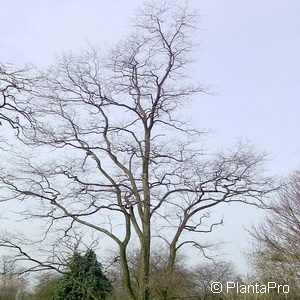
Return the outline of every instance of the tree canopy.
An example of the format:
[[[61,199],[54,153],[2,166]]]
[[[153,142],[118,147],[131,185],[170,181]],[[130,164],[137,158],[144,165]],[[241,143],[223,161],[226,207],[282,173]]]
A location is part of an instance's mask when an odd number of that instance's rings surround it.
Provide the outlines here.
[[[179,117],[181,108],[192,98],[208,91],[189,74],[195,45],[193,35],[198,23],[197,14],[186,4],[179,6],[171,2],[150,2],[141,7],[135,15],[131,33],[104,55],[96,49],[90,49],[79,54],[63,54],[46,70],[42,70],[33,89],[26,89],[30,94],[25,101],[26,109],[32,121],[22,127],[23,150],[11,152],[14,168],[6,167],[0,175],[0,182],[5,190],[0,201],[19,201],[26,207],[22,213],[23,220],[36,219],[45,223],[44,239],[37,238],[36,244],[45,255],[49,239],[53,246],[45,259],[37,259],[27,253],[24,239],[15,239],[4,236],[0,241],[0,246],[14,248],[20,256],[32,261],[34,265],[31,269],[58,268],[62,242],[72,235],[76,237],[81,230],[99,238],[104,236],[117,247],[122,276],[122,285],[129,300],[150,300],[151,247],[155,243],[163,243],[168,252],[163,272],[167,276],[161,299],[167,299],[168,291],[175,269],[176,256],[184,247],[192,246],[204,254],[208,246],[201,237],[223,222],[210,219],[207,211],[217,205],[236,202],[260,206],[273,187],[271,178],[264,175],[261,168],[266,155],[256,151],[247,144],[240,142],[226,150],[215,153],[204,152],[201,142],[203,131],[193,128],[188,121]],[[94,254],[90,253],[82,257],[77,253],[70,262],[70,276],[64,276],[61,288],[62,297],[78,296],[85,291],[80,284],[84,278],[80,277],[85,267],[80,263],[85,260],[88,266],[97,266]],[[139,249],[137,287],[135,291],[128,261],[128,249],[131,244],[137,244]],[[97,287],[100,282],[91,280],[91,285]]]

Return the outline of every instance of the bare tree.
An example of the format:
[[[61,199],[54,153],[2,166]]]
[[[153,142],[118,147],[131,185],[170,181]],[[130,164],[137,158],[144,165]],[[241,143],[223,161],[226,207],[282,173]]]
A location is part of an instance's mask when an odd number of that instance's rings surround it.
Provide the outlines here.
[[[254,253],[251,253],[253,263],[256,271],[260,277],[277,279],[286,282],[287,284],[294,285],[300,295],[300,288],[299,284],[300,274],[300,171],[297,171],[285,181],[282,187],[278,192],[277,196],[269,207],[270,211],[265,221],[259,226],[253,228],[252,233],[255,243]]]
[[[210,262],[199,265],[195,267],[193,271],[194,275],[194,284],[198,290],[198,294],[201,295],[201,299],[214,299],[213,294],[211,288],[211,284],[214,282],[220,282],[224,287],[228,281],[236,282],[240,282],[241,280],[239,276],[236,272],[232,263],[223,261],[210,261]],[[225,299],[230,297],[230,299],[235,299],[234,295],[229,295],[225,292],[218,296],[222,296]]]
[[[19,272],[18,267],[15,262],[11,262],[10,258],[6,256],[2,256],[0,259],[0,300],[14,300],[18,299],[22,300],[26,298],[27,293],[26,292],[26,278],[17,274]]]
[[[0,180],[12,194],[3,197],[28,201],[27,216],[47,221],[46,233],[49,234],[51,228],[65,237],[70,234],[70,229],[86,228],[96,235],[105,235],[118,245],[123,284],[128,299],[150,299],[149,284],[151,243],[156,239],[162,240],[168,248],[168,257],[165,269],[168,278],[172,278],[177,253],[184,246],[191,245],[202,251],[208,246],[199,239],[201,233],[211,232],[219,222],[211,223],[206,210],[222,203],[239,202],[261,205],[264,197],[271,189],[271,179],[263,176],[261,166],[265,156],[255,152],[252,148],[240,143],[227,151],[214,155],[206,154],[198,144],[203,133],[193,129],[178,117],[179,110],[187,101],[189,97],[206,91],[201,86],[192,84],[188,75],[194,43],[192,35],[196,25],[195,13],[187,7],[178,7],[173,4],[164,3],[160,5],[146,4],[136,15],[132,34],[119,44],[104,58],[95,50],[88,51],[80,55],[63,55],[51,69],[43,74],[43,84],[39,85],[38,95],[32,100],[37,123],[24,131],[28,145],[33,146],[41,153],[50,149],[51,154],[23,159],[14,172],[10,171]],[[127,256],[127,250],[130,242],[137,243],[140,247],[138,284],[137,291],[133,290]],[[161,298],[166,300],[168,293],[168,283]],[[8,243],[3,241],[2,246]]]

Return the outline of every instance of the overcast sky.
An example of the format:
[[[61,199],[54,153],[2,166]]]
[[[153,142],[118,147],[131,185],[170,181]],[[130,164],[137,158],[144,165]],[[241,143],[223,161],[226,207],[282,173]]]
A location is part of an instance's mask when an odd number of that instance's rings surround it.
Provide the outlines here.
[[[300,153],[299,115],[300,75],[300,2],[289,0],[242,1],[238,0],[211,0],[207,1],[190,0],[190,5],[198,10],[202,18],[199,31],[194,37],[201,42],[201,48],[195,53],[196,65],[196,80],[214,86],[215,96],[204,96],[197,97],[186,112],[197,127],[214,129],[215,134],[210,137],[210,145],[228,147],[239,137],[246,137],[260,150],[266,150],[272,159],[267,166],[272,174],[285,175],[299,167]],[[46,66],[51,63],[55,55],[64,50],[78,51],[87,47],[88,42],[103,48],[113,45],[128,32],[129,18],[135,10],[144,1],[134,0],[87,0],[83,1],[76,0],[10,1],[0,0],[0,34],[1,38],[0,59],[2,63],[10,62],[18,65],[30,62],[38,66]],[[238,266],[245,271],[245,266],[240,249],[247,247],[247,237],[241,226],[254,221],[260,213],[253,209],[237,206],[224,210],[225,226],[215,234],[230,243],[224,248],[229,258],[235,260]]]

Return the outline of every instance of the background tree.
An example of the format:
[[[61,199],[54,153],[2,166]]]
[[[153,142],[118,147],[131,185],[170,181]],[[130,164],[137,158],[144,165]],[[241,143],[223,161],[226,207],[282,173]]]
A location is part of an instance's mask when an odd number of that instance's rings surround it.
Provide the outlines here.
[[[300,171],[297,171],[285,181],[282,187],[278,192],[277,197],[269,207],[270,211],[268,217],[260,226],[253,228],[252,234],[255,244],[253,253],[251,253],[251,260],[254,265],[254,269],[259,277],[264,280],[272,280],[277,281],[282,284],[284,283],[288,284],[296,295],[300,295],[300,206]]]
[[[206,210],[220,204],[230,202],[240,202],[260,205],[271,188],[271,179],[263,176],[261,167],[265,155],[257,153],[242,142],[227,151],[212,155],[205,153],[199,142],[203,133],[193,129],[183,120],[178,117],[180,109],[189,97],[205,91],[201,86],[192,82],[187,73],[190,68],[192,50],[194,49],[193,32],[197,23],[195,12],[186,7],[179,7],[171,3],[147,4],[136,13],[132,34],[122,41],[104,58],[95,50],[85,52],[81,55],[64,55],[47,72],[43,72],[35,97],[30,100],[35,118],[35,124],[24,131],[31,156],[25,158],[23,153],[17,168],[8,170],[0,179],[6,190],[5,198],[21,200],[28,205],[24,212],[25,218],[35,218],[48,222],[44,235],[48,238],[52,230],[63,238],[70,234],[70,229],[78,230],[84,228],[96,235],[104,235],[113,241],[118,248],[122,275],[122,283],[128,299],[150,299],[150,261],[151,245],[157,240],[163,241],[168,249],[168,256],[164,271],[168,280],[160,296],[166,300],[174,273],[177,253],[185,246],[191,245],[203,252],[207,247],[200,234],[208,233],[221,222],[212,222]],[[128,262],[128,247],[132,242],[139,245],[139,264],[138,286],[134,290]],[[3,238],[1,245],[11,247],[11,243]],[[48,149],[51,154],[43,155]],[[14,165],[18,158],[14,155]]]
[[[209,262],[201,264],[195,267],[193,271],[195,280],[195,285],[198,291],[198,295],[201,296],[201,299],[221,299],[230,297],[230,299],[236,299],[234,293],[230,295],[226,293],[217,294],[213,294],[211,290],[211,284],[214,282],[220,282],[224,287],[228,281],[237,282],[241,282],[241,279],[234,269],[232,263],[219,261],[220,262]]]
[[[15,262],[11,262],[8,256],[2,256],[0,260],[0,300],[27,300],[28,294],[26,288],[26,281],[24,277],[17,274],[19,273],[18,268]]]
[[[53,299],[56,300],[74,300],[78,299],[95,300],[104,300],[110,292],[112,288],[111,284],[108,279],[103,273],[101,269],[101,264],[97,261],[95,253],[90,249],[85,255],[81,255],[77,253],[75,253],[68,263],[68,273],[63,275],[59,280],[58,284],[57,284]]]
[[[195,282],[195,275],[193,272],[192,268],[187,262],[185,257],[181,255],[177,256],[173,273],[171,278],[167,278],[166,267],[168,259],[168,252],[162,247],[157,246],[152,248],[151,252],[150,267],[150,273],[149,286],[150,294],[153,299],[161,299],[165,292],[166,286],[168,285],[167,299],[188,299],[188,297],[195,297],[198,293]],[[117,259],[115,262],[109,269],[109,275],[113,282],[114,290],[110,299],[117,299],[124,298],[124,292],[120,289],[122,281],[121,278],[121,267]],[[139,249],[128,251],[127,255],[132,284],[135,290],[138,288],[139,282]]]
[[[28,298],[30,299],[28,300],[53,300],[53,298],[55,294],[57,286],[62,275],[58,275],[53,273],[48,273],[47,271],[47,273],[40,275],[38,279],[38,284],[35,286],[33,291]]]

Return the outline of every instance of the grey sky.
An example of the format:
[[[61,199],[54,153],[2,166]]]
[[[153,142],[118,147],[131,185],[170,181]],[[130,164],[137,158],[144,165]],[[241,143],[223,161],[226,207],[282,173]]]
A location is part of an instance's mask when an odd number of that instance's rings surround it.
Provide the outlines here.
[[[289,0],[242,1],[238,0],[216,1],[191,0],[190,5],[198,10],[202,16],[201,29],[194,38],[202,42],[200,49],[196,54],[196,76],[198,81],[215,86],[216,96],[199,96],[185,113],[192,117],[196,126],[213,129],[216,133],[209,138],[211,147],[230,146],[237,137],[247,137],[260,150],[265,150],[271,154],[272,160],[267,166],[272,174],[285,175],[299,167],[300,151],[299,117],[300,73],[300,2]],[[0,52],[1,62],[11,62],[17,64],[22,64],[29,61],[37,65],[47,66],[52,60],[55,54],[63,50],[79,50],[87,46],[87,41],[105,48],[120,39],[127,31],[129,24],[128,20],[135,8],[143,2],[138,0],[123,1],[119,0],[103,1],[105,0],[67,1],[56,0],[30,1],[14,0],[8,1],[0,0],[0,27],[1,43]],[[239,249],[247,246],[244,230],[239,226],[253,221],[259,213],[254,209],[237,206],[230,206],[230,210],[224,210],[225,226],[217,231],[215,237],[221,237],[231,243],[226,249],[231,259],[237,258],[238,266],[244,267]]]

